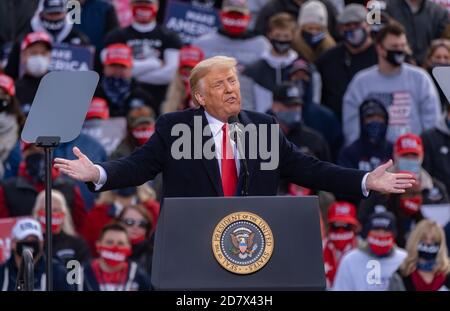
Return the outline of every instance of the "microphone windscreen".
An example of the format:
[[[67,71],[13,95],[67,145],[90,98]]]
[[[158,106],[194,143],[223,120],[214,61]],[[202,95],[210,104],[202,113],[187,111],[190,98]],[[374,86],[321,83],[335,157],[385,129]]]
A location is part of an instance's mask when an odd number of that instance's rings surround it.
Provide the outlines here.
[[[237,116],[230,116],[228,119],[228,124],[240,123],[239,122],[239,120]]]

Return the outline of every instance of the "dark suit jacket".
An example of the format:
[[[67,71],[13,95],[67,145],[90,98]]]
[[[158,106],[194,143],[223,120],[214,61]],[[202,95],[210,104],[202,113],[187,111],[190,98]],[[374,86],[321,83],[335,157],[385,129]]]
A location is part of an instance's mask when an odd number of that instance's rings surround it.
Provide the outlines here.
[[[209,124],[202,108],[164,114],[157,119],[155,132],[148,142],[127,157],[116,160],[100,163],[107,173],[107,181],[100,191],[124,187],[140,185],[154,178],[161,171],[163,176],[163,197],[190,197],[223,196],[220,173],[217,159],[183,159],[177,160],[172,157],[171,146],[180,137],[171,135],[172,127],[177,124],[186,124],[194,133],[194,116],[201,117],[203,127]],[[261,157],[259,151],[256,159],[248,159],[248,147],[251,143],[246,143],[246,151],[249,174],[248,189],[248,194],[252,196],[263,196],[276,195],[280,179],[285,178],[296,184],[313,189],[319,189],[337,193],[362,196],[361,183],[365,172],[357,170],[342,168],[327,162],[322,162],[313,157],[302,154],[279,130],[279,166],[273,170],[260,170],[260,163],[265,162]],[[248,124],[266,125],[268,134],[268,150],[272,149],[269,129],[271,124],[275,124],[276,120],[272,116],[243,110],[239,114],[239,120],[244,126]],[[239,177],[237,194],[241,193],[243,178],[242,163]],[[203,143],[212,137],[202,136]],[[191,146],[193,150],[194,134],[191,138]],[[91,182],[90,189],[94,188]]]

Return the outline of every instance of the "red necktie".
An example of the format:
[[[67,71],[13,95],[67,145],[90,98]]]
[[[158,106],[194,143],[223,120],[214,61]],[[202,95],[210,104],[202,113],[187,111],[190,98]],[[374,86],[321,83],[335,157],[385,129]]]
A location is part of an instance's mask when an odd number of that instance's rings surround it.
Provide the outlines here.
[[[222,157],[221,162],[222,184],[224,196],[234,196],[236,192],[237,182],[237,172],[235,160],[233,155],[233,151],[229,136],[228,129],[228,125],[229,124],[225,123],[222,128],[223,135],[222,144]]]

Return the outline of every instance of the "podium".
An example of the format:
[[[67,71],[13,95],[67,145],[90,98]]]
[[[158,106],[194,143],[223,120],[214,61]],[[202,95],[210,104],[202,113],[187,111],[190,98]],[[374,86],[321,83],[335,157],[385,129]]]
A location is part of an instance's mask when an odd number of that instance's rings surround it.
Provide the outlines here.
[[[168,198],[164,200],[156,231],[152,270],[152,284],[155,290],[228,290],[232,291],[253,290],[324,290],[326,285],[323,261],[318,202],[316,196],[300,197],[280,196],[278,197],[260,197]]]

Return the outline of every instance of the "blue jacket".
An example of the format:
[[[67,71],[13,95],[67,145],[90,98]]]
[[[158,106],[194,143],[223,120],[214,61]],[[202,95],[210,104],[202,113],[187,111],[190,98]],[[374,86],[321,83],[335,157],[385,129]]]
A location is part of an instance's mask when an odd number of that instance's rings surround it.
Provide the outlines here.
[[[223,196],[223,191],[217,158],[208,159],[203,156],[199,159],[191,158],[174,159],[171,150],[175,141],[179,144],[180,137],[171,135],[172,128],[176,125],[183,126],[193,132],[194,126],[194,115],[200,119],[201,127],[200,132],[208,123],[203,108],[198,108],[165,114],[159,117],[154,134],[144,145],[133,152],[130,156],[116,160],[100,163],[105,170],[108,178],[100,191],[133,186],[137,186],[155,178],[158,173],[162,172],[164,177],[163,190],[163,197],[204,197]],[[265,150],[273,150],[278,149],[279,158],[273,170],[261,169],[261,164],[270,161],[261,159],[261,152],[256,152],[256,158],[250,158],[248,150],[250,143],[246,143],[246,155],[249,173],[248,190],[249,195],[258,196],[276,195],[280,179],[284,178],[296,184],[313,189],[319,189],[336,193],[342,193],[362,197],[361,183],[365,172],[352,169],[342,168],[327,162],[322,162],[315,158],[304,154],[294,145],[287,140],[283,133],[279,130],[278,139],[278,145],[272,145],[270,129],[276,122],[272,116],[264,114],[241,110],[239,117],[240,121],[244,126],[252,124],[259,128],[266,128],[267,144]],[[238,194],[242,188],[244,177],[242,166],[238,181]],[[191,146],[200,138],[194,134],[190,136]],[[204,147],[205,143],[213,137],[207,135],[202,137]],[[90,190],[94,190],[94,183],[89,183]]]
[[[22,154],[20,146],[20,141],[18,140],[16,144],[12,150],[11,150],[9,155],[8,157],[3,164],[5,169],[4,175],[3,178],[5,180],[11,177],[16,177],[18,174],[19,166],[22,160]]]
[[[0,289],[3,291],[16,291],[16,286],[18,270],[16,266],[13,254],[7,262],[0,266]],[[56,291],[71,291],[75,288],[67,282],[66,273],[67,273],[65,268],[59,260],[55,258],[53,261],[53,289]],[[45,274],[46,261],[43,255],[34,266],[34,290],[46,290],[46,272]]]
[[[104,147],[96,140],[90,136],[86,134],[81,133],[74,141],[62,144],[54,151],[54,157],[59,157],[72,160],[77,158],[73,153],[72,148],[76,146],[94,162],[99,162],[104,161],[108,158]],[[93,207],[96,196],[91,192],[87,188],[85,183],[81,182],[76,182],[79,187],[85,203],[86,209],[89,210]]]

